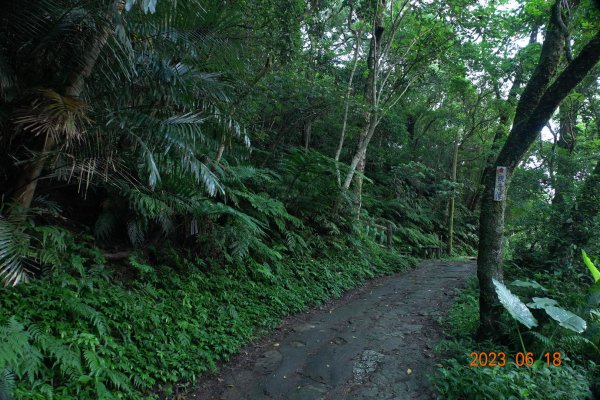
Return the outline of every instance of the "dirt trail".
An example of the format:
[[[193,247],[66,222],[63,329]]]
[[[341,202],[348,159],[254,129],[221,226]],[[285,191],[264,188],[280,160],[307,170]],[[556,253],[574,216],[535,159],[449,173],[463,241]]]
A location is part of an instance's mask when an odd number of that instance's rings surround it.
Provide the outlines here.
[[[455,294],[454,288],[461,286],[467,278],[475,273],[475,263],[469,262],[425,261],[413,270],[377,279],[316,310],[288,318],[277,331],[244,350],[228,364],[224,366],[220,374],[205,383],[186,398],[206,400],[219,399],[234,400],[253,399],[302,400],[375,399],[379,400],[430,399],[434,397],[428,377],[435,371],[432,346],[443,337],[438,321],[451,304]]]

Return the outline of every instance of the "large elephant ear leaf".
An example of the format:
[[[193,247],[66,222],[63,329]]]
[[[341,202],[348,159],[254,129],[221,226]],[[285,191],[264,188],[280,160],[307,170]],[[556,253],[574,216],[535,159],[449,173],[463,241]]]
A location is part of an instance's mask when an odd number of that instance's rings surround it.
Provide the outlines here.
[[[581,318],[573,313],[559,307],[550,306],[545,308],[546,313],[552,318],[558,322],[560,326],[576,332],[581,333],[585,330],[587,326],[586,321]]]
[[[549,306],[557,306],[558,304],[559,303],[555,300],[548,298],[533,297],[532,302],[528,303],[527,304],[528,307],[534,309],[544,309]]]
[[[511,281],[511,285],[519,287],[536,289],[537,290],[547,291],[547,289],[534,280],[516,280],[512,282]]]
[[[600,281],[600,272],[593,263],[590,259],[587,254],[583,249],[582,252],[582,257],[585,264],[587,266],[591,273],[595,282],[596,282]]]
[[[496,292],[501,303],[514,319],[526,326],[528,328],[537,327],[537,321],[525,304],[502,283],[495,279],[492,279]]]

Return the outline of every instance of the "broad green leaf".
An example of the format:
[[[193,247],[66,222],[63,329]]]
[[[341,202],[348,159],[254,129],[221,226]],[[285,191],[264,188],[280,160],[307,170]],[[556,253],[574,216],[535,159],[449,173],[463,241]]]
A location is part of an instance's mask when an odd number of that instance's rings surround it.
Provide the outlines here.
[[[530,308],[537,309],[544,309],[549,306],[554,306],[558,305],[558,301],[549,298],[543,297],[544,298],[537,297],[533,297],[531,302],[526,305]]]
[[[560,326],[576,332],[581,333],[585,330],[587,326],[586,321],[571,312],[566,310],[559,307],[550,306],[545,308],[546,313],[552,318],[558,322]]]
[[[525,280],[527,281],[521,280],[516,280],[512,282],[511,281],[511,285],[519,287],[538,289],[543,291],[547,291],[547,289],[534,280]]]
[[[527,327],[530,328],[537,326],[537,322],[531,312],[523,302],[515,295],[502,283],[495,279],[492,279],[497,294],[500,301],[506,310],[510,313],[513,318]]]
[[[600,279],[600,272],[593,263],[588,256],[584,250],[582,250],[582,257],[584,262],[590,271],[592,275],[595,282],[598,282]]]
[[[600,281],[595,282],[590,288],[590,291],[593,293],[600,293]]]

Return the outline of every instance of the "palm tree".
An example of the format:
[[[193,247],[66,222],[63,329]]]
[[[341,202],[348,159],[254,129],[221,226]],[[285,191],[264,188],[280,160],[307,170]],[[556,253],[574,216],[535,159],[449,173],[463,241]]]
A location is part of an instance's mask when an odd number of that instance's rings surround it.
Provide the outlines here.
[[[3,6],[0,22],[8,28],[0,33],[0,140],[6,151],[0,162],[2,169],[9,172],[0,177],[3,200],[14,199],[10,222],[7,215],[0,223],[7,229],[0,229],[0,274],[15,284],[29,271],[23,266],[36,260],[31,254],[19,253],[8,235],[18,222],[26,219],[39,183],[63,180],[84,192],[91,187],[102,188],[105,196],[116,196],[125,201],[134,216],[126,222],[133,243],[141,238],[150,221],[157,221],[167,232],[175,216],[187,213],[209,197],[224,193],[217,177],[220,170],[210,167],[208,154],[215,154],[223,131],[248,140],[238,123],[226,113],[231,85],[224,82],[222,71],[236,72],[240,68],[223,48],[229,46],[210,30],[220,24],[207,5],[191,0],[177,2],[135,1],[97,1],[49,0],[33,2],[23,0]],[[184,193],[195,192],[194,196],[179,195]]]

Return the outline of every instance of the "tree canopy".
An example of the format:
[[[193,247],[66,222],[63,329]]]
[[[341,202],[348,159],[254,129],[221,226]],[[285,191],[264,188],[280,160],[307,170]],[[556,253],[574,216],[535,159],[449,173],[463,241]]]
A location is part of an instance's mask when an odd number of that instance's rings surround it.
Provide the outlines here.
[[[180,265],[208,273],[228,268],[261,280],[302,273],[286,260],[344,259],[382,249],[404,260],[436,254],[478,256],[480,338],[496,337],[502,329],[503,307],[497,295],[507,266],[516,265],[533,274],[548,270],[567,279],[581,273],[581,249],[594,256],[600,254],[600,98],[597,61],[600,57],[600,6],[595,0],[308,0],[121,0],[19,0],[0,5],[0,276],[9,294],[58,279],[81,282],[93,271],[126,288],[133,280],[141,292],[159,264],[175,275]],[[54,357],[62,367],[32,370],[0,360],[0,371],[9,371],[26,399],[32,385],[18,382],[59,379],[52,389],[72,395],[89,383],[77,377],[48,341],[38,357]],[[190,375],[153,376],[139,386],[120,376],[96,374],[80,364],[81,374],[125,396],[188,379]],[[11,331],[31,334],[36,318],[10,319]],[[506,184],[497,198],[498,168],[507,168]],[[0,399],[5,382],[14,382],[0,374]],[[61,334],[49,327],[42,329],[49,336]],[[134,367],[116,367],[124,375]],[[8,312],[3,324],[17,312]]]

